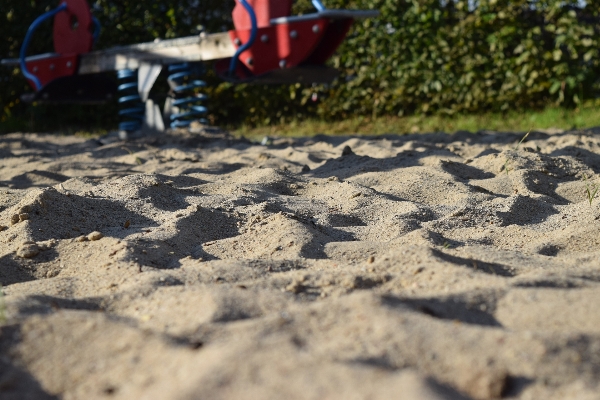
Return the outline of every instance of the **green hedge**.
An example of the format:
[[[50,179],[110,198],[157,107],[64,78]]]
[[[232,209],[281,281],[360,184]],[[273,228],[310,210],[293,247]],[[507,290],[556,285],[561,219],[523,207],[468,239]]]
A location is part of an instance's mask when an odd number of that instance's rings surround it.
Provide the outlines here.
[[[329,63],[342,71],[340,79],[329,86],[316,87],[231,85],[220,81],[210,72],[207,77],[210,86],[212,122],[223,125],[276,123],[287,120],[317,116],[328,119],[340,119],[359,114],[370,116],[424,113],[463,113],[540,108],[557,103],[572,107],[596,96],[600,87],[600,61],[598,57],[600,18],[600,2],[588,1],[584,9],[577,7],[578,0],[479,0],[477,8],[470,10],[467,1],[425,0],[324,0],[328,8],[353,8],[380,9],[382,17],[357,22],[347,40]],[[158,2],[147,0],[96,0],[93,11],[104,26],[98,48],[197,33],[200,25],[211,33],[231,28],[230,13],[234,3],[215,0],[177,0]],[[16,129],[15,120],[29,129],[54,129],[68,126],[109,127],[116,125],[115,106],[81,107],[24,106],[18,103],[18,95],[29,89],[17,70],[1,69],[0,105],[4,130]],[[54,1],[25,1],[3,0],[2,16],[7,21],[0,26],[5,40],[0,43],[0,55],[15,57],[28,26],[35,17],[58,3]],[[51,50],[49,35],[37,35],[31,53]],[[310,12],[311,8],[309,0],[297,0],[294,13]],[[318,94],[319,102],[310,100],[314,94]]]
[[[585,10],[576,9],[577,1],[481,0],[476,10],[468,11],[466,1],[449,2],[443,7],[438,0],[392,1],[375,1],[385,18],[364,23],[342,49],[338,61],[347,73],[355,75],[356,79],[345,85],[338,85],[330,91],[338,100],[318,110],[325,115],[343,116],[354,112],[375,114],[440,113],[474,112],[542,107],[557,102],[571,106],[594,96],[599,86],[600,64],[598,57],[600,3],[589,1]]]

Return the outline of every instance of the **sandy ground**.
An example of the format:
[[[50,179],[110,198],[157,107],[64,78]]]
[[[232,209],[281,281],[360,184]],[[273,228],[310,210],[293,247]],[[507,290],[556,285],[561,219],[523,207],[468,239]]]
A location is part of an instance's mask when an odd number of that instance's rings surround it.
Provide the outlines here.
[[[600,131],[549,132],[534,132],[516,149],[524,133],[432,134],[372,138],[319,136],[309,139],[276,139],[267,147],[217,134],[193,135],[188,133],[106,144],[80,138],[27,134],[0,136],[0,279],[4,291],[0,312],[0,399],[415,399],[600,399],[600,195],[590,203],[586,191],[600,171]]]

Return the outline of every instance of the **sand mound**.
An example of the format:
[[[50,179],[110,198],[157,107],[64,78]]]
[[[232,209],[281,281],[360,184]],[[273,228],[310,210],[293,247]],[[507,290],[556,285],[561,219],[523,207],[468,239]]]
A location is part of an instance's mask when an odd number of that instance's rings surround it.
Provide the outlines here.
[[[589,202],[600,172],[600,136],[592,130],[557,133],[532,132],[527,141],[516,147],[524,133],[433,134],[363,138],[318,136],[310,139],[276,139],[267,147],[221,135],[181,133],[107,145],[74,137],[22,134],[0,136],[0,278],[4,294],[0,306],[0,397],[10,399],[192,399],[196,398],[309,399],[497,399],[600,399],[600,263],[600,195]]]

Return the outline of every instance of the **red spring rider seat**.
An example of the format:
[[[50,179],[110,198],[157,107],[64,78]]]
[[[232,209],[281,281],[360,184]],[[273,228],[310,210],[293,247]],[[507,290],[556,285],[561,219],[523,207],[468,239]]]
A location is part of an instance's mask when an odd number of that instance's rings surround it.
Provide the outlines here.
[[[91,51],[94,43],[94,21],[86,0],[63,0],[57,8],[38,17],[29,28],[21,49],[21,68],[25,76],[36,91],[40,90],[50,82],[61,77],[76,75],[78,64],[78,55]],[[26,51],[33,33],[41,23],[54,16],[53,42],[55,53],[43,55],[25,62]]]
[[[232,41],[238,49],[238,53],[231,60],[223,60],[216,64],[217,72],[225,79],[236,81],[251,81],[269,83],[289,83],[301,80],[298,75],[310,70],[309,77],[304,81],[329,81],[332,73],[322,65],[333,54],[345,37],[355,18],[365,17],[365,11],[329,10],[324,7],[319,0],[312,0],[318,12],[300,16],[291,16],[292,0],[239,0],[233,12],[233,21],[236,29],[229,32]]]

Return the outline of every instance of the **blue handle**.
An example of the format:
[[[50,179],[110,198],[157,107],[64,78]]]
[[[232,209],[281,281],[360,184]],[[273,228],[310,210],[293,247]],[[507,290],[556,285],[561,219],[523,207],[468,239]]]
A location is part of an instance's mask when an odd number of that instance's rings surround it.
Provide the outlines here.
[[[242,53],[252,46],[256,38],[258,29],[257,24],[257,20],[256,15],[251,5],[245,0],[238,0],[243,6],[249,14],[251,21],[251,36],[248,42],[239,48],[237,50],[230,62],[229,75],[233,76],[237,67],[237,62],[238,64],[240,54]]]
[[[326,10],[326,8],[322,3],[320,0],[312,0],[312,3],[314,7],[315,7],[318,12],[322,12]]]
[[[23,43],[20,50],[20,64],[21,70],[24,76],[34,82],[37,91],[39,91],[42,87],[41,83],[37,77],[33,74],[28,71],[25,60],[26,56],[27,49],[33,33],[39,26],[44,21],[67,9],[67,3],[63,3],[55,9],[51,11],[45,13],[38,17],[31,25],[28,30]]]
[[[96,17],[92,16],[92,20],[94,25],[94,29],[93,36],[94,43],[96,43],[100,35],[101,31],[101,25],[99,21]]]

